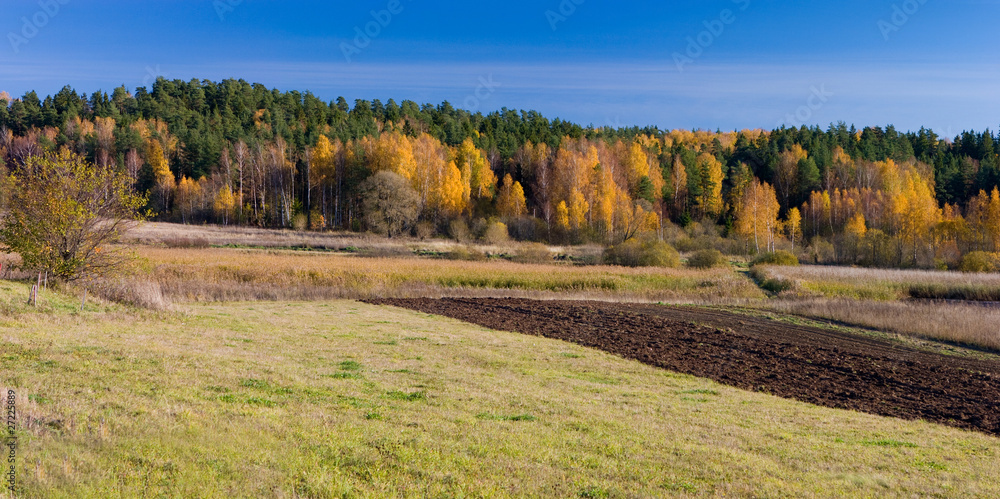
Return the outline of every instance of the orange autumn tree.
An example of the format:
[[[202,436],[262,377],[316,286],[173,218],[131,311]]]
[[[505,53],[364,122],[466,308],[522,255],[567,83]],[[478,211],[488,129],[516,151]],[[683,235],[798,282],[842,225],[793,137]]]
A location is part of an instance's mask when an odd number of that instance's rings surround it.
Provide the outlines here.
[[[203,191],[202,182],[191,179],[183,176],[176,190],[176,204],[182,216],[182,222],[187,224],[200,207],[200,202],[203,195]]]
[[[1000,251],[1000,189],[995,187],[990,194],[982,189],[978,195],[972,198],[969,203],[967,221],[974,235],[975,244],[980,250],[989,251]]]
[[[547,198],[555,207],[557,227],[562,230],[577,231],[588,226],[587,216],[591,211],[591,200],[588,200],[588,194],[592,194],[592,177],[600,164],[597,149],[584,139],[577,140],[566,137],[558,151],[552,164],[552,177]]]
[[[467,206],[462,196],[464,191],[461,173],[454,161],[450,158],[450,150],[434,137],[424,133],[413,141],[412,152],[417,167],[411,182],[420,197],[422,208],[430,218],[452,218],[463,212]]]
[[[780,207],[778,203],[774,189],[769,184],[760,182],[757,178],[753,178],[745,190],[741,200],[736,210],[735,232],[749,242],[753,242],[755,251],[760,253],[762,243],[767,251],[773,251],[776,232],[778,228],[778,215]]]
[[[233,195],[232,191],[228,185],[223,185],[217,192],[214,198],[213,205],[213,211],[217,219],[224,225],[228,225],[233,215],[236,205],[236,200]]]
[[[397,132],[383,134],[376,139],[371,140],[367,137],[363,140],[366,148],[370,150],[367,155],[371,170],[375,172],[380,171],[389,171],[401,176],[412,183],[419,182],[416,178],[418,165],[414,156],[413,143],[410,138]]]
[[[793,250],[795,247],[796,242],[802,239],[802,230],[801,225],[802,219],[800,211],[798,208],[791,208],[788,212],[784,224],[785,233],[791,242]]]
[[[687,205],[688,184],[688,180],[686,168],[679,155],[674,158],[671,172],[670,201],[673,202],[675,213],[679,214],[684,212]]]
[[[461,174],[462,194],[462,203],[468,208],[472,208],[475,202],[479,200],[489,200],[493,198],[497,180],[485,153],[475,146],[471,138],[466,138],[454,153],[456,165]]]
[[[523,188],[520,183],[513,180],[510,174],[505,174],[502,185],[496,202],[497,210],[502,218],[509,219],[520,217],[527,213],[526,200]]]
[[[165,212],[169,210],[171,197],[175,188],[175,178],[170,168],[169,163],[159,140],[147,140],[146,149],[146,162],[151,166],[155,181],[155,191],[158,201],[157,205],[159,209]]]
[[[326,226],[327,209],[337,177],[336,160],[341,148],[339,140],[335,146],[325,135],[320,135],[315,146],[308,151],[310,160],[308,173],[309,189],[307,200],[309,205],[313,206],[316,202],[312,198],[313,191],[318,191],[319,209],[312,208],[318,215],[320,220],[312,220],[313,225],[322,228]]]

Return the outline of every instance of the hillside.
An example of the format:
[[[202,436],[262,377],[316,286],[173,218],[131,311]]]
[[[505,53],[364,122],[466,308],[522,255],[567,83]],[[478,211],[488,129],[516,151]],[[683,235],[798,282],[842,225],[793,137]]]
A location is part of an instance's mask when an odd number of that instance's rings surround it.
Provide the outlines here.
[[[416,197],[415,216],[402,221],[402,229],[425,235],[453,235],[464,226],[480,235],[499,221],[515,239],[565,243],[596,242],[610,244],[645,233],[661,235],[670,221],[686,227],[695,221],[731,239],[728,252],[759,252],[778,247],[808,247],[813,260],[879,266],[957,266],[970,251],[999,251],[1000,198],[990,197],[1000,180],[998,148],[992,131],[968,132],[946,139],[927,129],[902,133],[891,126],[856,129],[840,122],[829,127],[724,132],[661,130],[654,127],[618,129],[586,127],[526,111],[505,110],[485,115],[457,109],[446,102],[436,106],[408,101],[321,101],[310,93],[282,92],[240,80],[183,82],[160,79],[152,87],[81,95],[69,87],[43,99],[31,91],[18,99],[0,93],[0,155],[8,169],[16,172],[28,156],[56,152],[81,154],[97,165],[123,169],[131,175],[159,220],[313,229],[379,230],[364,199],[373,173],[386,170],[403,178]],[[749,205],[769,207],[748,214]]]

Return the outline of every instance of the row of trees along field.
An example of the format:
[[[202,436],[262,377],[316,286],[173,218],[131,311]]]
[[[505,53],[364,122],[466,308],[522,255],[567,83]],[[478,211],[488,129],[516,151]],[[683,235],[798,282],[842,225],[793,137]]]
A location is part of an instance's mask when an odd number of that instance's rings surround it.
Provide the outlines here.
[[[828,127],[726,132],[586,127],[524,111],[503,110],[485,115],[442,105],[357,100],[351,107],[343,98],[327,104],[310,93],[282,92],[242,81],[170,81],[160,78],[149,88],[80,94],[68,87],[42,100],[32,91],[18,98],[0,92],[0,159],[15,174],[31,155],[77,153],[99,167],[113,166],[128,174],[159,219],[193,223],[208,222],[303,229],[402,230],[447,234],[459,219],[481,228],[502,221],[514,238],[539,241],[616,243],[646,232],[662,234],[667,222],[714,227],[742,252],[760,252],[780,247],[808,247],[816,260],[884,266],[928,266],[955,262],[970,251],[1000,251],[1000,147],[991,131],[941,138],[930,130],[902,133],[892,127],[857,130],[842,123]],[[368,216],[397,200],[405,209]],[[392,224],[377,223],[386,216],[399,218]]]

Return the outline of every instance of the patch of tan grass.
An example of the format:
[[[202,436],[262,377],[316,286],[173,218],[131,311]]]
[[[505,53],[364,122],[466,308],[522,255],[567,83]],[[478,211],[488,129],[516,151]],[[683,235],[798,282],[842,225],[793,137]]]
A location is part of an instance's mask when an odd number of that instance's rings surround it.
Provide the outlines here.
[[[165,296],[159,283],[155,280],[128,278],[121,277],[117,278],[102,279],[86,284],[87,290],[106,300],[152,310],[168,310],[171,306],[170,300]]]
[[[738,299],[754,300],[764,296],[753,284],[727,269],[703,270],[641,268],[637,269],[603,266],[582,267],[554,264],[526,264],[503,261],[460,261],[408,258],[361,258],[348,255],[267,250],[209,249],[174,249],[141,247],[137,249],[145,260],[149,277],[158,282],[166,296],[175,301],[308,300],[314,299],[469,295],[485,292],[506,296],[552,295],[651,301]]]
[[[886,331],[1000,351],[1000,308],[996,307],[950,303],[882,301],[820,298],[800,300],[775,300],[767,302],[766,307],[776,311],[798,315],[823,318]]]
[[[974,274],[943,271],[876,269],[845,267],[810,266],[787,267],[783,266],[765,266],[765,270],[771,277],[795,282],[798,290],[820,296],[887,301],[909,298],[913,287],[933,287],[958,290],[965,289],[1000,290],[1000,274]]]
[[[313,232],[256,228],[252,227],[208,225],[193,225],[153,222],[146,222],[129,232],[129,238],[133,241],[142,244],[162,244],[170,246],[172,242],[194,241],[195,246],[210,245],[222,246],[293,247],[339,248],[380,241],[390,241],[373,235],[343,232]]]

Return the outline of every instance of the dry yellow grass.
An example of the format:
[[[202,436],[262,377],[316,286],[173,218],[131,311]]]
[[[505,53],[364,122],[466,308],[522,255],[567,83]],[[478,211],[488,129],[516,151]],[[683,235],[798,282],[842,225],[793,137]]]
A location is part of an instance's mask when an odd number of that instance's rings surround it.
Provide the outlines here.
[[[705,380],[675,374],[558,341],[494,331],[410,311],[333,301],[305,303],[246,303],[185,305],[181,312],[132,315],[109,309],[84,313],[27,313],[0,323],[0,388],[16,390],[20,420],[18,462],[19,497],[574,497],[654,497],[684,495],[743,497],[824,497],[919,496],[996,497],[1000,492],[999,440],[992,437],[919,422],[910,422],[818,407],[721,386]]]
[[[383,236],[366,233],[342,232],[313,232],[233,226],[201,225],[188,225],[154,222],[146,222],[131,231],[126,242],[144,245],[176,247],[199,247],[216,246],[278,249],[299,248],[323,249],[336,251],[348,249],[367,253],[405,256],[420,252],[445,253],[466,247],[466,244],[449,239],[436,238],[422,239],[405,236],[389,239]],[[600,245],[578,246],[547,246],[553,254],[591,259],[598,259],[603,249]],[[485,252],[513,254],[532,244],[509,241],[500,245],[476,244],[475,249]]]
[[[965,345],[982,347],[1000,352],[1000,308],[988,306],[949,303],[882,301],[819,298],[811,299],[774,300],[767,302],[766,308],[784,313],[829,319],[855,325],[891,332]]]
[[[787,267],[769,266],[765,269],[771,277],[795,282],[799,290],[829,297],[856,298],[874,300],[892,300],[908,298],[912,286],[938,286],[950,288],[971,288],[1000,289],[1000,274],[976,274],[942,271],[855,268],[849,267],[807,266]]]
[[[346,232],[326,233],[233,226],[203,225],[192,225],[152,222],[146,222],[129,232],[129,239],[142,244],[153,244],[170,243],[174,241],[202,241],[207,244],[223,246],[227,245],[267,247],[287,247],[304,246],[337,248],[377,243],[396,244],[396,241],[390,241],[384,238],[372,235]]]
[[[767,300],[751,281],[727,268],[710,270],[631,268],[602,266],[580,267],[561,264],[522,264],[503,261],[457,261],[409,257],[393,258],[368,258],[339,254],[226,248],[174,249],[147,246],[136,248],[145,261],[145,273],[128,282],[112,282],[104,296],[139,303],[159,309],[167,308],[165,302],[200,302],[391,297],[502,296],[542,299],[584,299],[762,307],[788,313],[819,317],[877,329],[1000,350],[1000,335],[996,327],[1000,311],[986,307],[897,301],[912,284],[935,283],[989,286],[1000,283],[1000,276],[914,271],[877,270],[827,267],[765,267],[768,276],[795,281],[795,289],[778,300]]]
[[[790,283],[791,290],[781,293],[779,299],[766,301],[762,307],[786,313],[823,318],[880,330],[1000,351],[1000,308],[996,304],[913,300],[909,299],[914,289],[929,290],[933,293],[964,295],[989,295],[1000,289],[1000,274],[972,274],[938,271],[867,269],[840,267],[788,267],[767,266],[762,269],[768,278]]]
[[[523,264],[504,261],[459,261],[413,258],[367,258],[348,255],[286,251],[217,248],[207,249],[176,249],[140,247],[138,252],[147,262],[145,279],[151,278],[159,283],[165,295],[177,301],[217,301],[392,297],[496,294],[541,297],[551,296],[654,301],[761,299],[763,295],[752,283],[727,269],[699,270],[643,268],[638,269],[604,266],[579,267],[555,264]]]

